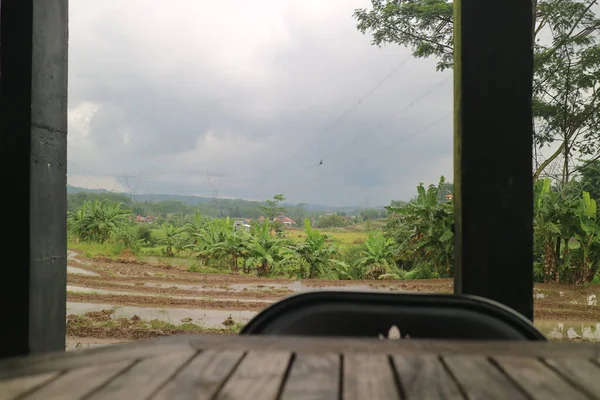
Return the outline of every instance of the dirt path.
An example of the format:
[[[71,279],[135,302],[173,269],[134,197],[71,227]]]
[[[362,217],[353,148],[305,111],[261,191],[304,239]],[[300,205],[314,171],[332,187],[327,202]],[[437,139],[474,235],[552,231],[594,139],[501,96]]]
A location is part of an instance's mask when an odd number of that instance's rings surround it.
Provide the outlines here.
[[[95,337],[102,340],[128,340],[166,334],[176,334],[187,321],[195,321],[189,328],[195,332],[211,334],[231,334],[230,330],[223,331],[222,321],[229,319],[237,325],[244,323],[256,313],[275,301],[291,294],[317,290],[436,292],[452,293],[454,283],[449,279],[406,281],[385,280],[381,281],[345,281],[270,279],[240,274],[205,274],[187,271],[188,267],[181,263],[172,266],[159,260],[143,261],[132,257],[91,259],[70,251],[67,281],[70,289],[67,294],[69,312],[75,316],[103,310],[119,309],[121,320],[134,317],[170,324],[157,330],[156,323],[143,322],[116,327],[111,322],[103,325],[93,324],[70,324],[70,335],[91,340]],[[594,296],[600,297],[600,286],[581,287],[547,284],[537,284],[534,291],[536,324],[548,332],[561,322],[580,333],[600,322],[600,309],[594,302]]]

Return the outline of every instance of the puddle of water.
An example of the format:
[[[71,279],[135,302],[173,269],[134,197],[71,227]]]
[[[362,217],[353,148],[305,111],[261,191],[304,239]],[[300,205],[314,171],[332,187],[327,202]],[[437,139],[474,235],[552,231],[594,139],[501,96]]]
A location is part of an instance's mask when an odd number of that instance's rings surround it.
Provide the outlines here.
[[[205,327],[223,328],[222,322],[230,316],[237,322],[247,322],[258,313],[251,311],[204,310],[200,309],[172,308],[164,309],[126,306],[116,306],[115,317],[120,318],[130,318],[136,315],[145,320],[152,320],[156,319],[178,325],[182,324],[181,319],[190,318],[194,321],[192,322]],[[108,310],[115,308],[115,306],[110,304],[103,304],[81,303],[67,302],[67,315],[72,314],[82,314],[93,311]]]
[[[336,286],[308,286],[299,281],[296,281],[290,284],[230,284],[229,287],[235,291],[251,290],[255,291],[260,290],[266,290],[279,289],[290,290],[296,293],[330,290],[337,291],[389,291],[389,288],[374,288],[368,285],[352,285],[352,284]]]
[[[162,297],[175,299],[192,300],[228,301],[249,302],[256,302],[273,303],[275,300],[255,299],[247,299],[225,298],[216,298],[204,296],[180,296],[168,294],[154,293],[135,292],[112,290],[89,288],[77,286],[67,285],[67,290],[76,293],[104,294],[111,295],[124,295],[145,297]]]
[[[67,273],[78,274],[92,276],[99,276],[101,275],[95,272],[91,271],[90,271],[80,268],[71,266],[67,266]]]

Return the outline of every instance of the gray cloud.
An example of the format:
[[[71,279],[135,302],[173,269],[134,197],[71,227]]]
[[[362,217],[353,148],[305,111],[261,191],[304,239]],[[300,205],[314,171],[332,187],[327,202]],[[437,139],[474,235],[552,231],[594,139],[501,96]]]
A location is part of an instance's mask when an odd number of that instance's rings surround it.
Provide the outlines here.
[[[396,46],[377,48],[370,45],[370,38],[357,32],[351,14],[356,7],[368,6],[368,0],[295,1],[261,0],[252,3],[240,0],[224,3],[193,0],[178,0],[168,3],[147,0],[107,1],[81,0],[70,5],[70,94],[69,138],[70,180],[80,182],[82,174],[94,181],[127,173],[142,175],[142,191],[151,192],[211,195],[206,173],[226,173],[219,191],[223,196],[262,199],[284,192],[290,201],[344,205],[364,203],[387,204],[392,199],[411,197],[419,181],[435,182],[442,173],[451,179],[452,164],[451,77],[434,71],[435,63],[430,60],[412,60],[407,50]],[[365,100],[360,98],[405,58],[401,68]],[[431,94],[409,107],[410,103],[429,90]],[[350,108],[344,118],[325,131],[337,118]],[[322,157],[325,164],[316,167]]]

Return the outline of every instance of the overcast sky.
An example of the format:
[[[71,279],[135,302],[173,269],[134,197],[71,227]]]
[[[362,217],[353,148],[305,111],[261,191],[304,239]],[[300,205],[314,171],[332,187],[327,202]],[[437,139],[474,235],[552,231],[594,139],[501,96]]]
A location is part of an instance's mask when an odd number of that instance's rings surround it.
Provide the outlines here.
[[[375,47],[370,44],[371,38],[356,31],[353,9],[369,6],[369,0],[231,0],[226,2],[197,0],[77,0],[70,3],[69,104],[68,184],[91,188],[123,189],[123,175],[140,177],[139,193],[159,193],[212,195],[211,183],[218,186],[221,197],[263,200],[281,192],[291,201],[338,205],[389,204],[390,200],[411,198],[419,182],[436,183],[441,174],[452,180],[452,73],[435,72],[435,60],[413,60],[408,50],[397,46]],[[224,178],[207,179],[207,174],[224,174]]]

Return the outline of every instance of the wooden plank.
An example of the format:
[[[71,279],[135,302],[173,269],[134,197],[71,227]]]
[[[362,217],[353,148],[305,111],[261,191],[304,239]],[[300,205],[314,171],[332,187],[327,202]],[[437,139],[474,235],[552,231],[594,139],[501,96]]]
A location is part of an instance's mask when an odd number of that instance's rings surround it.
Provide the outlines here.
[[[97,364],[139,359],[189,350],[193,350],[186,339],[175,342],[166,342],[142,341],[123,344],[112,345],[108,347],[95,348],[71,352],[56,353],[4,360],[0,362],[0,380],[18,376],[36,374],[61,370],[70,370]]]
[[[35,391],[24,399],[31,400],[50,400],[54,399],[58,400],[77,399],[82,398],[86,395],[96,390],[134,363],[130,361],[107,364],[100,364],[85,368],[69,371],[40,389]]]
[[[7,380],[0,381],[0,400],[6,400],[13,399],[44,385],[51,381],[61,374],[58,372],[51,372],[42,374],[28,376]]]
[[[527,399],[528,397],[501,371],[496,367],[484,356],[449,356],[442,359],[450,370],[452,374],[459,383],[465,394],[471,399],[481,399],[504,398],[514,400]]]
[[[189,336],[179,335],[157,339],[144,340],[112,346],[65,353],[16,358],[0,361],[0,379],[79,368],[98,363],[108,363],[168,354],[189,349],[206,350],[206,349],[239,351],[264,350],[318,354],[326,352],[341,353],[402,354],[476,355],[501,356],[523,356],[557,358],[568,357],[597,358],[600,354],[600,343],[524,342],[464,342],[419,340],[393,341],[373,339],[288,337],[195,335]]]
[[[400,395],[399,388],[397,387],[396,380],[389,357],[384,355],[357,354],[350,353],[343,356],[343,389],[344,399],[352,400],[373,399],[398,399]]]
[[[153,397],[153,400],[165,400],[208,399],[213,397],[242,358],[245,353],[237,351],[225,351],[221,352],[212,350],[208,350],[199,354],[187,365]]]
[[[292,354],[288,352],[280,352],[264,351],[262,352],[249,352],[232,374],[216,397],[216,399],[230,400],[237,399],[259,399],[263,400],[276,399],[287,369]]]
[[[580,388],[591,397],[600,397],[600,366],[591,360],[576,358],[570,358],[552,359],[551,358],[542,360],[560,375],[564,376],[573,384]]]
[[[532,113],[531,103],[533,70],[532,33],[532,5],[530,1],[515,0],[504,2],[501,8],[495,7],[494,2],[475,0],[454,0],[454,55],[455,113],[454,164],[455,250],[455,293],[477,295],[497,301],[533,319],[533,258]]]
[[[406,399],[464,399],[456,383],[436,356],[430,355],[417,356],[409,355],[397,355],[392,357],[393,361],[400,383],[401,387]]]
[[[282,400],[291,399],[336,399],[339,397],[340,381],[340,355],[335,353],[313,354],[301,354],[296,355],[294,359],[288,376],[285,382],[281,397]]]
[[[92,394],[88,399],[114,399],[119,398],[131,400],[144,399],[148,397],[171,378],[174,373],[196,354],[194,351],[185,351],[168,355],[144,359]]]
[[[451,355],[456,354],[491,355],[507,355],[541,357],[577,357],[594,358],[600,356],[600,343],[530,342],[508,342],[504,341],[490,342],[475,341],[471,342],[458,341],[412,340],[395,341],[372,339],[336,338],[316,338],[285,336],[241,336],[233,337],[209,336],[188,338],[193,348],[200,349],[206,349],[255,350],[266,349],[283,351],[320,353],[325,352],[333,352],[342,354],[350,352],[365,352],[379,354],[428,354]]]
[[[589,399],[582,392],[576,389],[558,375],[539,360],[534,358],[514,357],[496,357],[494,359],[506,374],[512,378],[522,388],[527,392],[532,399],[557,400],[562,400],[567,399],[572,400]]]

